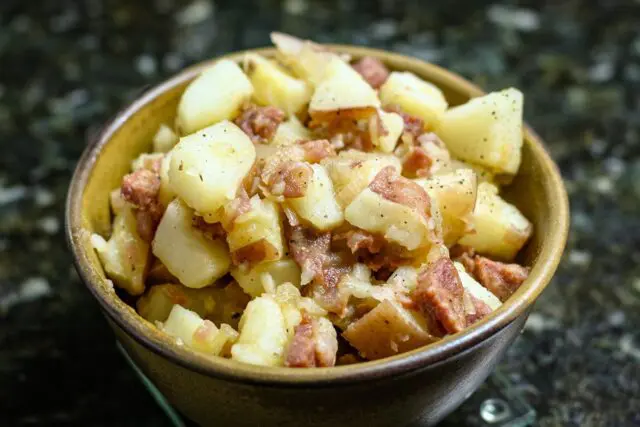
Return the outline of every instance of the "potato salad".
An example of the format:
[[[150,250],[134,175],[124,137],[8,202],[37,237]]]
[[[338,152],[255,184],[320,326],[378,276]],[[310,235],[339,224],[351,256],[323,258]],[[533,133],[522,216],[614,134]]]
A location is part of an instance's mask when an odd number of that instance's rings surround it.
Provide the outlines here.
[[[452,107],[438,86],[407,71],[391,70],[375,57],[350,58],[315,43],[275,32],[271,37],[278,53],[272,58],[249,52],[240,62],[219,59],[192,81],[181,96],[173,122],[162,124],[149,145],[150,151],[132,160],[131,171],[111,193],[112,227],[110,235],[91,237],[108,278],[134,301],[139,315],[181,344],[203,354],[263,366],[328,367],[383,358],[424,346],[461,331],[496,310],[527,279],[528,269],[513,261],[532,234],[532,225],[516,207],[502,198],[499,184],[517,173],[521,159],[523,94],[513,87],[476,98]]]

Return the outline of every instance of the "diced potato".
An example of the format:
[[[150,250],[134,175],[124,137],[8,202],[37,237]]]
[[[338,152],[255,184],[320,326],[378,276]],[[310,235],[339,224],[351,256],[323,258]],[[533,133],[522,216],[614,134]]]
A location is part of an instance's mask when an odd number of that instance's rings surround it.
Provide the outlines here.
[[[237,328],[241,315],[250,300],[250,298],[236,282],[232,281],[227,285],[221,288],[214,285],[203,289],[212,288],[211,292],[216,303],[211,313],[206,317],[217,324],[221,324],[225,323]]]
[[[243,290],[252,297],[256,297],[262,295],[266,290],[264,286],[264,281],[269,280],[267,276],[271,278],[275,286],[288,282],[298,287],[300,286],[300,279],[301,273],[300,268],[296,262],[288,258],[270,262],[260,263],[250,268],[247,266],[239,266],[232,269],[231,274]]]
[[[268,366],[283,366],[283,356],[288,337],[284,316],[277,302],[271,297],[265,295],[254,299],[247,306],[240,322],[240,335],[238,340],[231,350],[232,359],[246,363]]]
[[[164,154],[162,153],[141,153],[137,158],[132,161],[131,166],[132,171],[135,171],[141,169],[153,170],[153,166],[155,162],[163,160]]]
[[[92,235],[92,244],[96,250],[104,268],[106,274],[116,285],[132,295],[141,295],[145,288],[145,278],[150,258],[149,244],[138,235],[136,219],[129,205],[125,205],[115,217],[111,236],[107,242],[100,235]]]
[[[339,153],[337,157],[324,159],[322,163],[326,168],[333,183],[337,200],[342,207],[346,207],[363,190],[370,184],[380,170],[387,166],[393,166],[399,173],[401,170],[401,164],[399,159],[392,155],[365,153],[353,150],[347,150]]]
[[[433,84],[425,81],[410,72],[392,72],[385,83],[380,88],[380,99],[385,107],[395,105],[400,107],[404,112],[417,117],[423,120],[426,126],[432,129],[437,127],[448,106],[448,104],[441,90]]]
[[[176,194],[173,190],[171,186],[169,175],[169,171],[171,163],[171,159],[172,153],[170,152],[163,157],[160,172],[160,177],[161,181],[160,188],[158,195],[158,199],[163,206],[167,206],[176,196]]]
[[[291,115],[287,121],[283,122],[279,125],[271,142],[271,145],[278,146],[283,146],[295,144],[297,141],[304,140],[308,140],[312,139],[312,133],[305,127],[302,124],[297,118],[298,117]]]
[[[193,334],[203,325],[204,321],[198,314],[193,311],[187,309],[176,303],[172,308],[167,319],[162,326],[163,331],[172,336],[179,339],[186,345],[191,347],[193,343]]]
[[[312,117],[318,113],[334,112],[344,110],[356,110],[371,109],[372,114],[380,105],[376,91],[348,64],[341,60],[336,58],[331,61],[328,66],[324,77],[313,93],[309,106],[309,112]]]
[[[214,323],[205,320],[202,325],[195,331],[191,344],[194,349],[213,356],[226,356],[230,351],[231,346],[236,342],[239,336],[238,332],[233,329],[230,325],[223,324],[218,329]]]
[[[328,230],[336,227],[344,221],[343,211],[337,201],[332,182],[325,168],[317,163],[310,166],[313,170],[313,175],[304,196],[299,198],[288,199],[288,203],[291,207],[301,218],[310,222],[317,230]]]
[[[195,312],[202,317],[206,317],[212,313],[216,306],[215,295],[218,289],[210,287],[206,287],[201,289],[191,289],[179,284],[172,284],[168,283],[153,286],[141,297],[137,300],[137,308],[138,312],[142,317],[151,322],[159,321],[164,322],[167,318],[174,305],[178,304],[185,308]]]
[[[207,215],[214,215],[227,202],[235,198],[238,189],[244,178],[253,166],[256,156],[255,148],[248,136],[234,124],[226,120],[194,134],[182,138],[179,144],[172,150],[168,174],[171,187],[175,193],[191,207],[207,219]]]
[[[532,225],[515,206],[504,201],[498,194],[498,189],[495,185],[488,183],[479,183],[478,188],[476,205],[472,216],[475,232],[467,234],[459,240],[460,244],[470,246],[480,253],[507,261],[512,261],[532,234]]]
[[[463,286],[467,292],[488,305],[492,310],[496,310],[502,304],[499,298],[498,298],[486,288],[479,283],[471,276],[467,273],[463,265],[457,262],[454,263]]]
[[[388,240],[396,243],[410,250],[426,247],[432,244],[432,234],[437,225],[428,223],[424,216],[407,206],[387,200],[367,187],[348,205],[345,211],[345,218],[350,224],[370,232],[382,234]],[[432,206],[437,205],[432,202]]]
[[[383,109],[378,111],[379,116],[386,133],[385,135],[380,135],[376,138],[372,139],[373,144],[381,151],[385,153],[392,153],[395,148],[404,129],[404,120],[400,115],[392,112],[385,112]]]
[[[399,286],[406,290],[408,294],[415,289],[417,285],[418,271],[415,267],[409,266],[399,266],[394,272],[387,281],[388,284],[395,286]]]
[[[157,153],[167,153],[176,145],[179,140],[179,138],[171,128],[165,124],[161,124],[153,139],[153,151]]]
[[[443,116],[437,132],[453,155],[463,160],[486,167],[498,173],[515,174],[519,168],[521,157],[522,138],[523,94],[516,89],[512,88],[498,92],[494,92],[484,96],[472,99],[465,104],[449,109]]]
[[[271,39],[278,51],[278,57],[281,62],[292,70],[298,76],[315,86],[321,82],[324,76],[328,64],[334,59],[339,57],[325,48],[317,44],[307,40],[302,40],[286,34],[275,32],[271,34]]]
[[[451,159],[446,167],[441,169],[436,172],[437,175],[446,174],[459,170],[469,169],[473,171],[476,175],[478,183],[485,182],[494,183],[495,179],[494,174],[489,170],[481,166],[469,163],[464,162],[460,160],[455,159]]]
[[[254,97],[259,104],[266,105],[275,106],[281,109],[290,116],[296,114],[306,106],[310,99],[313,91],[311,86],[304,81],[293,77],[286,72],[278,63],[269,60],[257,54],[246,54],[244,61],[244,68],[254,88]]]
[[[414,180],[418,183],[426,190],[430,198],[437,200],[442,218],[442,224],[445,242],[449,246],[453,244],[463,235],[467,232],[476,201],[477,181],[475,173],[469,169],[459,169],[452,173],[434,176],[428,179],[420,179]]]
[[[157,229],[152,245],[153,253],[181,283],[190,288],[200,288],[210,284],[228,272],[230,265],[230,257],[225,243],[220,239],[210,240],[192,226],[193,212],[180,199],[175,199],[167,208]]]
[[[250,255],[243,255],[243,251],[260,251],[260,257],[252,262],[264,262],[278,260],[284,255],[284,246],[280,215],[278,205],[270,200],[262,200],[256,195],[250,201],[252,209],[235,219],[233,228],[228,231],[227,238],[232,258],[237,257],[244,259]]]
[[[430,334],[426,322],[419,314],[404,308],[395,302],[385,300],[374,309],[352,324],[344,331],[343,336],[352,346],[356,348],[362,357],[371,360],[379,359],[415,349],[438,340]]]
[[[127,203],[122,196],[121,188],[116,188],[110,192],[110,204],[111,210],[114,216],[120,213]]]
[[[235,117],[244,102],[249,100],[253,93],[253,88],[250,81],[235,62],[225,59],[218,61],[189,84],[182,96],[178,106],[176,124],[182,135],[187,135],[224,120],[229,120]]]

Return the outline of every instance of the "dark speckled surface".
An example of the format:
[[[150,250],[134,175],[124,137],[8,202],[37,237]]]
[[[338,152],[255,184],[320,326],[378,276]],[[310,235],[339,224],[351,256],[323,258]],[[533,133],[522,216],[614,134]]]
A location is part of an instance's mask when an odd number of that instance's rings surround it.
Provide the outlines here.
[[[0,426],[41,425],[165,426],[169,423],[115,349],[110,331],[74,271],[63,238],[63,204],[69,177],[89,134],[146,85],[158,81],[190,63],[228,51],[267,44],[267,34],[273,28],[322,41],[372,45],[414,55],[451,68],[490,90],[514,84],[526,93],[526,118],[547,142],[565,177],[571,198],[572,232],[565,256],[555,280],[538,302],[525,330],[498,369],[519,386],[537,412],[538,425],[605,426],[640,425],[640,24],[640,3],[631,0],[583,1],[570,0],[484,2],[465,0],[443,2],[346,0],[339,2],[301,0],[137,1],[118,0],[54,1],[1,0],[0,5]],[[474,425],[478,410],[472,399],[446,420],[445,426]]]

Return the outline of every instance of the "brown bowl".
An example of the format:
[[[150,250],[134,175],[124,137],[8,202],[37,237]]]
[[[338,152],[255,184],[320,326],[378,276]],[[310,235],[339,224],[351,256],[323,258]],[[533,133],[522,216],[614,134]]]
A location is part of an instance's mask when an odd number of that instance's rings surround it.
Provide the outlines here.
[[[434,344],[386,359],[339,367],[307,369],[271,368],[243,364],[221,358],[211,358],[180,346],[141,317],[115,294],[90,243],[90,235],[95,232],[103,234],[110,229],[109,191],[118,187],[122,176],[128,172],[131,160],[141,153],[149,150],[152,137],[159,125],[174,119],[179,98],[188,83],[212,62],[207,62],[188,69],[145,93],[115,117],[87,147],[77,166],[68,195],[66,215],[68,241],[81,277],[99,303],[118,339],[142,370],[177,409],[201,425],[353,426],[430,425],[440,420],[454,409],[482,383],[521,330],[535,300],[552,278],[564,248],[568,230],[568,200],[559,172],[537,136],[529,129],[525,129],[522,165],[517,176],[504,193],[534,224],[534,237],[520,255],[521,261],[532,267],[530,277],[507,302],[485,319],[460,333],[448,337]],[[332,46],[335,50],[350,54],[355,58],[367,55],[379,58],[392,69],[410,71],[440,87],[453,106],[483,93],[480,89],[455,74],[417,59],[383,51],[351,46]],[[246,52],[239,52],[226,57],[238,61]],[[273,57],[273,48],[254,51]]]

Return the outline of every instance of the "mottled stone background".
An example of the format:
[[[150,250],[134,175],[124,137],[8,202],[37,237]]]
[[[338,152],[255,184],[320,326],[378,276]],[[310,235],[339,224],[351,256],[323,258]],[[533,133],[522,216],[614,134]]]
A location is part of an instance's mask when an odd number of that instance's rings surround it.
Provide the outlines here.
[[[410,54],[451,68],[490,90],[514,84],[526,93],[526,118],[542,136],[561,168],[571,197],[572,232],[559,273],[538,303],[523,334],[500,366],[499,370],[519,386],[537,412],[538,425],[605,426],[640,425],[640,2],[631,0],[566,0],[485,2],[469,0],[429,1],[338,1],[284,0],[151,1],[103,0],[67,1],[2,0],[0,4],[0,425],[166,426],[170,425],[117,352],[109,330],[72,267],[63,237],[63,206],[70,174],[89,134],[146,85],[157,82],[186,65],[228,51],[267,44],[269,31],[276,29],[319,40],[372,45]],[[470,401],[448,419],[445,426],[476,425],[477,409]]]

